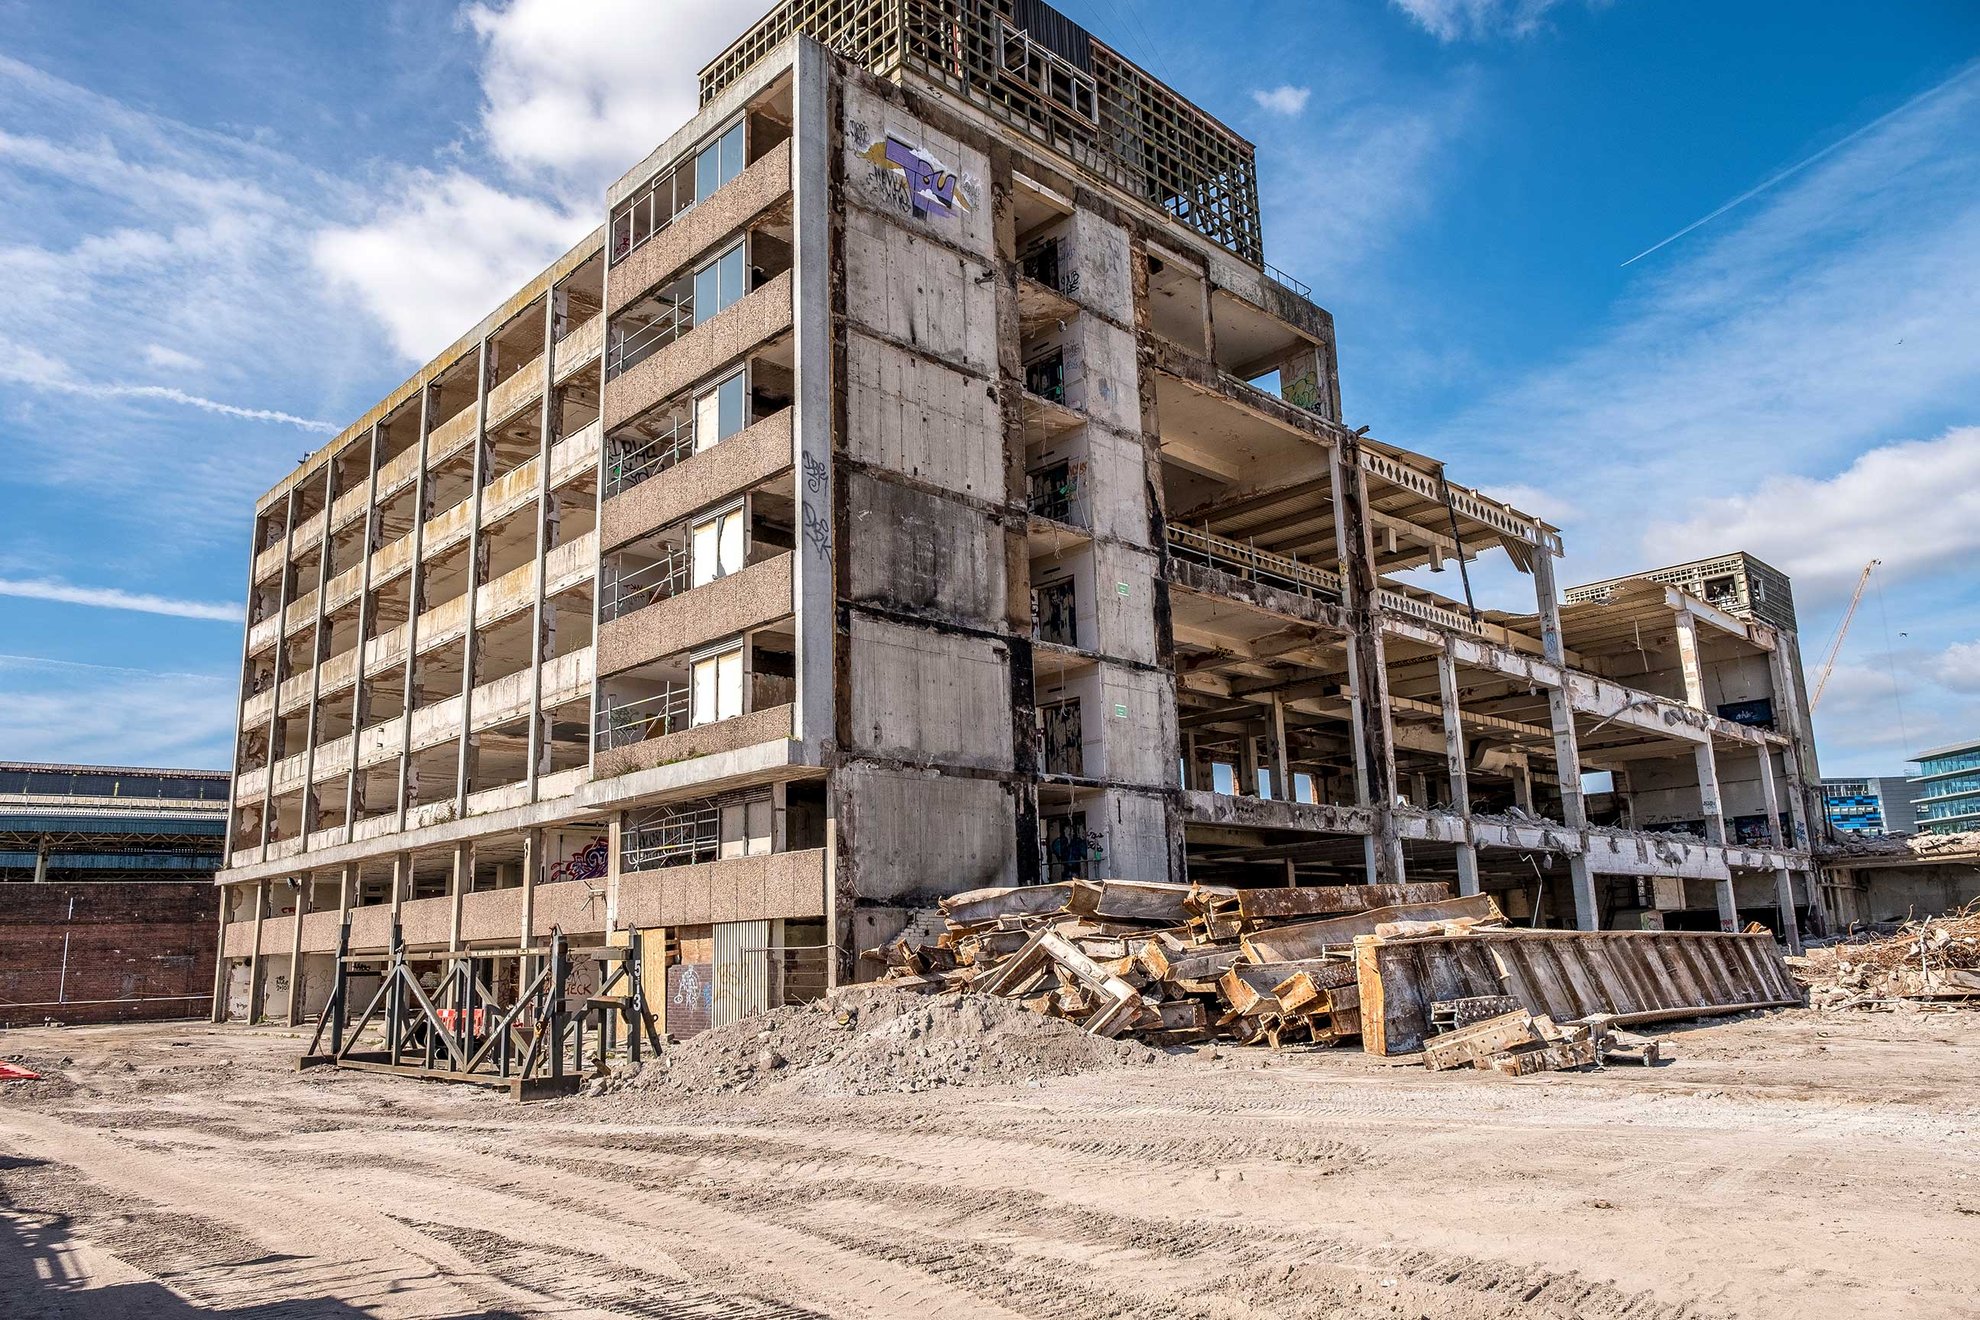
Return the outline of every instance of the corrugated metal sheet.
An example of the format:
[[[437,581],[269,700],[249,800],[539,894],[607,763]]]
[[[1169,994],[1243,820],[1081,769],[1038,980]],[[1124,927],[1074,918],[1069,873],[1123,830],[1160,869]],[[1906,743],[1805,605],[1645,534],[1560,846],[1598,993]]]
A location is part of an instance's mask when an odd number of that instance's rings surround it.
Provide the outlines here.
[[[1380,1055],[1418,1050],[1429,1029],[1429,1010],[1435,1001],[1495,994],[1511,995],[1532,1012],[1566,1022],[1596,1013],[1613,1014],[1626,1025],[1801,1003],[1801,996],[1770,933],[1481,930],[1468,935],[1386,941],[1370,936],[1355,941],[1365,1048]]]
[[[770,942],[770,922],[766,920],[714,923],[713,995],[710,1007],[711,1025],[721,1026],[770,1008],[767,950]]]

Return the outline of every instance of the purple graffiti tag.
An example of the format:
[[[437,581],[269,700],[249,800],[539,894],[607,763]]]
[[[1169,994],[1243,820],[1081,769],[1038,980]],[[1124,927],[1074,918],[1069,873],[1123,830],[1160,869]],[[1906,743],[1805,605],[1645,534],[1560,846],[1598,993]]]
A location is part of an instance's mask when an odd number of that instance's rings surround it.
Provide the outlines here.
[[[938,209],[945,214],[954,214],[958,176],[949,170],[938,160],[924,151],[889,137],[886,142],[885,157],[888,163],[903,172],[910,196],[918,208],[932,212]]]

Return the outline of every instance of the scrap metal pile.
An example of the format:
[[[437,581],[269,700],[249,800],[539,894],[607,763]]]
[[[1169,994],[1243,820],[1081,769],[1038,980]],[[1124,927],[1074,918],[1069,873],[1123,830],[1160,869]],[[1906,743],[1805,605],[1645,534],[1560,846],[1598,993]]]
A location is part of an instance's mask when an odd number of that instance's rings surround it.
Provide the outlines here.
[[[1801,997],[1770,934],[1760,932],[1570,931],[1511,928],[1487,894],[1453,897],[1443,884],[1357,885],[1249,889],[1112,880],[1073,880],[1053,884],[976,890],[947,899],[888,944],[861,957],[882,964],[881,983],[923,992],[971,992],[1004,997],[1107,1038],[1131,1034],[1154,1046],[1206,1042],[1332,1045],[1357,1036],[1369,1054],[1416,1058],[1433,1068],[1467,1065],[1514,1073],[1656,1059],[1652,1042],[1616,1029],[1642,1023],[1800,1004]]]
[[[1798,977],[1809,985],[1810,1004],[1817,1008],[1887,1008],[1899,1001],[1936,1001],[1980,1004],[1980,899],[1951,914],[1906,923],[1897,932],[1883,938],[1811,948],[1806,957],[1789,961]]]
[[[927,991],[973,991],[1021,1001],[1037,1012],[1078,1022],[1100,1036],[1136,1035],[1154,1045],[1223,1039],[1240,1043],[1337,1042],[1362,1032],[1353,940],[1362,935],[1449,934],[1503,919],[1487,896],[1453,898],[1444,884],[1365,885],[1246,889],[1105,880],[971,891],[942,901],[940,934],[914,928],[866,957],[886,963],[883,983]]]

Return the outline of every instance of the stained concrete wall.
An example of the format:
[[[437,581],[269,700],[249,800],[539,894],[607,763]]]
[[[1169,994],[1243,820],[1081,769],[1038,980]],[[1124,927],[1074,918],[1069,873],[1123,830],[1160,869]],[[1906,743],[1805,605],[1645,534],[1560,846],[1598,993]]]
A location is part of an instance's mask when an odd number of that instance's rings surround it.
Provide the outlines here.
[[[986,628],[1000,627],[1008,605],[1002,526],[982,511],[911,487],[894,484],[857,470],[842,475],[850,528],[848,577],[840,589],[846,599],[887,609],[920,613]]]
[[[1010,649],[992,639],[914,627],[867,616],[852,618],[850,652],[854,673],[849,724],[850,749],[866,756],[1007,771],[1012,767]]]

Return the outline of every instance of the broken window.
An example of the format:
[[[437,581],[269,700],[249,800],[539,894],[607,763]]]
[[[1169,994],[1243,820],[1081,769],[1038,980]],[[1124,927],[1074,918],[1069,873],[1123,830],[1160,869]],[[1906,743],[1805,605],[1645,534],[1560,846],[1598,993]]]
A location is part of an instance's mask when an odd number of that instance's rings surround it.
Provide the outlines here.
[[[1035,588],[1033,595],[1035,634],[1038,640],[1071,647],[1078,647],[1076,615],[1076,588],[1072,578]]]
[[[1048,881],[1053,883],[1085,876],[1094,847],[1087,833],[1085,812],[1076,812],[1068,815],[1049,817],[1044,823]]]
[[[1052,775],[1084,776],[1082,703],[1077,697],[1040,706],[1039,713],[1043,738],[1042,758],[1045,772]]]
[[[743,654],[741,644],[736,644],[726,649],[704,654],[695,658],[691,664],[692,725],[699,726],[740,716],[743,706]]]
[[[692,555],[692,586],[698,587],[730,575],[743,567],[746,543],[746,515],[743,505],[739,502],[694,524],[691,533]]]
[[[694,452],[699,453],[743,429],[745,412],[745,372],[740,370],[696,396],[693,441]]]
[[[1063,402],[1065,394],[1065,367],[1063,349],[1055,348],[1051,352],[1025,364],[1025,389],[1031,394],[1056,402]]]
[[[1030,490],[1030,510],[1039,516],[1070,524],[1078,521],[1074,516],[1077,482],[1073,475],[1070,462],[1061,462],[1029,474]]]

